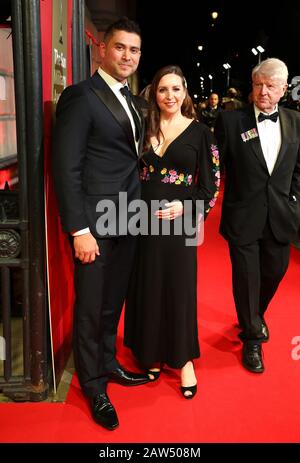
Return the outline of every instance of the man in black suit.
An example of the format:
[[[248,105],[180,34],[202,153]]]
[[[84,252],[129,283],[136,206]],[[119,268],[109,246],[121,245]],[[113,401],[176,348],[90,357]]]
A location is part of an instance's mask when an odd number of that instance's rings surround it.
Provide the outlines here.
[[[200,121],[207,125],[213,133],[217,117],[222,110],[220,106],[219,105],[219,97],[217,93],[214,92],[209,95],[206,107],[198,110],[197,113],[199,121]]]
[[[148,376],[124,370],[116,360],[116,340],[117,328],[127,288],[135,250],[135,237],[129,234],[118,221],[119,213],[124,217],[124,210],[119,209],[119,192],[127,196],[127,202],[141,198],[138,168],[138,156],[141,149],[144,128],[142,115],[134,98],[128,91],[127,78],[137,70],[141,52],[141,39],[139,27],[127,18],[123,18],[109,27],[100,46],[101,66],[91,78],[65,89],[58,102],[54,142],[53,161],[55,185],[63,229],[73,236],[75,260],[75,284],[76,298],[74,310],[74,350],[75,366],[83,392],[90,399],[93,417],[97,423],[111,430],[118,426],[117,414],[106,393],[107,382],[112,381],[127,385],[138,385],[148,382]],[[108,219],[111,231],[107,233],[98,224],[106,210],[103,206],[108,199],[115,210]]]
[[[217,121],[215,132],[219,143],[221,158],[225,165],[225,188],[220,229],[220,233],[228,240],[232,267],[233,293],[241,332],[239,336],[243,342],[242,361],[244,367],[252,372],[260,373],[264,371],[261,343],[269,340],[269,331],[264,317],[269,304],[277,289],[287,269],[289,261],[290,243],[295,237],[299,228],[300,218],[300,114],[278,106],[278,102],[284,94],[287,87],[288,70],[283,62],[275,58],[270,58],[257,65],[252,71],[253,91],[253,105],[246,109],[221,113]]]

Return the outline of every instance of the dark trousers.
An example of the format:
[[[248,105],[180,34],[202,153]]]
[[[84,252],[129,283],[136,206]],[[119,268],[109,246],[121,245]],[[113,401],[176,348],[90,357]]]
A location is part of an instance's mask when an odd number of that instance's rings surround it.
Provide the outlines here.
[[[75,287],[76,297],[74,310],[73,343],[75,366],[83,392],[90,397],[106,390],[107,374],[119,366],[116,357],[116,339],[118,324],[124,300],[126,295],[134,257],[136,244],[136,238],[132,236],[121,237],[97,240],[100,250],[100,256],[97,256],[95,262],[90,264],[82,264],[77,259],[75,265]]]
[[[232,274],[233,294],[239,323],[242,330],[239,336],[242,341],[247,341],[260,342],[262,338],[262,326],[261,322],[270,302],[274,295],[288,267],[290,252],[290,244],[279,243],[275,238],[268,223],[265,227],[261,238],[251,243],[242,246],[233,244],[229,242],[229,247],[232,266]]]

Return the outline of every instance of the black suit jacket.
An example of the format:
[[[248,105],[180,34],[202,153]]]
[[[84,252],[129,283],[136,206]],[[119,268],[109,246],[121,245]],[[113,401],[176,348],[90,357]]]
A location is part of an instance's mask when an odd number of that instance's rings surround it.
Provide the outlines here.
[[[258,134],[254,110],[252,106],[245,109],[220,113],[216,124],[215,131],[220,150],[221,160],[225,165],[225,187],[220,228],[220,233],[228,240],[236,244],[247,244],[259,238],[265,225],[267,216],[274,235],[278,241],[285,243],[290,242],[297,234],[300,222],[300,114],[289,109],[279,108],[282,142],[280,150],[273,172],[269,174],[262,150]]]
[[[138,159],[130,121],[122,105],[97,71],[91,78],[65,89],[60,98],[57,106],[54,136],[53,163],[55,185],[63,229],[67,232],[80,230],[89,227],[94,236],[103,237],[97,233],[96,226],[97,220],[102,213],[96,211],[97,205],[100,200],[107,199],[112,200],[117,207],[117,218],[119,211],[119,192],[126,192],[130,201],[140,198],[140,186],[138,168]],[[140,114],[144,131],[143,116]]]

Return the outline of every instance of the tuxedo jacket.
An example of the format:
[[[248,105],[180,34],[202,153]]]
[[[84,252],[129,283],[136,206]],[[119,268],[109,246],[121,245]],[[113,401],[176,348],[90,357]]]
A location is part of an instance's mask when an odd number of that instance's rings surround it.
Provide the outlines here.
[[[57,105],[54,135],[53,163],[55,186],[63,229],[67,232],[76,231],[89,227],[94,237],[103,237],[97,232],[96,225],[97,220],[105,211],[97,212],[97,206],[100,200],[111,200],[116,206],[116,218],[119,213],[119,192],[126,192],[128,202],[140,198],[140,185],[138,169],[138,157],[130,121],[126,112],[119,101],[97,71],[92,77],[75,85],[66,88],[63,92]],[[143,115],[138,110],[142,124],[142,132],[144,132]]]
[[[300,116],[298,112],[283,108],[279,108],[279,113],[282,141],[277,160],[271,175],[269,174],[260,143],[253,106],[234,111],[224,111],[218,116],[215,131],[220,151],[221,162],[225,164],[225,187],[220,227],[220,233],[229,241],[238,245],[248,244],[260,238],[267,219],[275,237],[279,242],[287,243],[293,240],[299,230],[300,220]]]

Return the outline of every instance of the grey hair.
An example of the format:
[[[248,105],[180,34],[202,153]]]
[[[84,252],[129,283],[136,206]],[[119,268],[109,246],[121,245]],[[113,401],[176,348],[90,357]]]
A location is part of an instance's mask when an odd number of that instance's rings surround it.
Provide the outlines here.
[[[288,70],[286,64],[282,61],[276,58],[269,58],[256,65],[252,71],[252,78],[256,76],[264,76],[269,78],[278,80],[286,85],[288,78]]]

